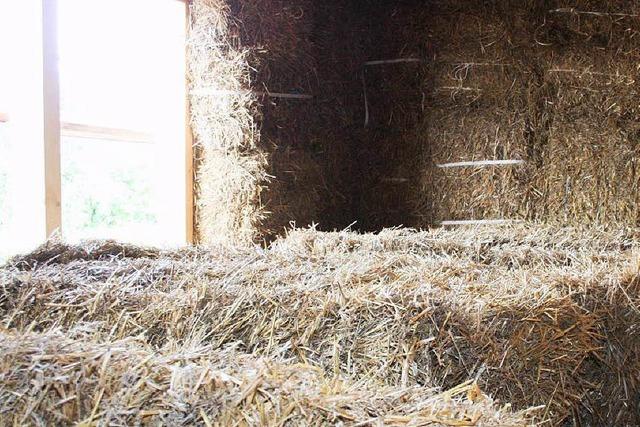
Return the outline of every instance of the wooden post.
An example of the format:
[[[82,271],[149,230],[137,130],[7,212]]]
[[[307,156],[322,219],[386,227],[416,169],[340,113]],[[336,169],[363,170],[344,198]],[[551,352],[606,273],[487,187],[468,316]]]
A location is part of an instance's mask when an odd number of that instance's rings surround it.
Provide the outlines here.
[[[185,192],[186,198],[185,202],[186,216],[186,239],[187,243],[191,244],[195,243],[195,202],[194,189],[195,183],[193,137],[191,126],[191,117],[189,95],[188,82],[188,46],[187,42],[189,35],[191,18],[190,13],[190,2],[185,0],[185,15],[186,19],[185,42],[185,94],[186,100],[185,123],[185,175],[186,173],[185,182],[186,187]]]
[[[46,233],[48,237],[54,232],[61,229],[62,218],[61,205],[61,165],[60,132],[59,77],[57,60],[58,56],[57,35],[57,0],[42,0],[43,34],[43,96],[44,148]]]

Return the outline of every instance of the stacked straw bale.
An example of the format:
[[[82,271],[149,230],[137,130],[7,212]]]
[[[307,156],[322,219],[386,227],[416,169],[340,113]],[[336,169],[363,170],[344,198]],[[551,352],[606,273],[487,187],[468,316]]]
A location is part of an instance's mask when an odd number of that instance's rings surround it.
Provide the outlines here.
[[[291,226],[318,223],[321,230],[341,229],[356,221],[361,230],[376,230],[391,226],[427,227],[445,220],[478,219],[512,219],[568,225],[585,224],[637,226],[640,222],[640,188],[638,131],[638,4],[628,0],[605,2],[585,0],[520,1],[506,0],[479,1],[315,2],[308,0],[198,0],[194,2],[191,38],[191,74],[194,129],[198,143],[198,228],[201,243],[243,242],[269,240]],[[501,167],[442,169],[440,164],[479,160],[524,160],[524,164]],[[265,92],[311,95],[310,99],[286,99],[264,96]],[[420,61],[367,66],[367,60],[416,59]],[[214,95],[197,95],[202,87],[215,90]]]
[[[540,136],[533,131],[539,119],[537,100],[543,94],[539,87],[535,60],[515,32],[533,36],[534,27],[528,19],[537,18],[535,6],[528,10],[528,2],[503,2],[453,2],[435,2],[431,15],[423,14],[424,20],[429,22],[427,39],[433,51],[432,72],[427,81],[427,98],[421,137],[423,162],[420,193],[414,214],[414,225],[435,224],[442,220],[475,219],[520,219],[525,215],[527,191],[532,168],[528,165],[514,167],[441,169],[436,165],[466,161],[489,160],[528,160],[528,151],[539,143]]]
[[[564,224],[596,224],[613,227],[617,224],[636,226],[640,223],[638,188],[640,177],[638,173],[638,61],[640,50],[637,2],[622,1],[480,2],[454,2],[433,2],[423,15],[424,25],[429,28],[428,38],[435,52],[422,136],[424,166],[419,201],[409,224],[422,226],[448,219],[521,219]],[[439,169],[434,165],[450,162],[486,159],[519,159],[527,161],[523,166],[496,168]]]
[[[199,242],[208,243],[231,241],[236,242],[245,242],[254,240],[257,227],[263,217],[260,195],[267,175],[267,154],[259,145],[259,130],[256,121],[259,116],[257,100],[251,89],[250,69],[247,61],[252,52],[238,43],[231,37],[233,25],[229,18],[230,8],[223,0],[201,0],[192,4],[189,43],[189,76],[192,89],[208,89],[220,91],[218,96],[191,95],[190,106],[192,115],[191,123],[196,143],[196,226]]]
[[[534,420],[527,411],[513,413],[508,406],[498,407],[471,382],[443,392],[423,387],[366,389],[356,384],[326,378],[320,369],[301,364],[284,364],[239,354],[233,350],[217,351],[208,346],[185,345],[170,352],[158,353],[133,339],[99,343],[69,338],[54,331],[42,334],[0,333],[0,366],[2,370],[0,385],[0,421],[4,425],[67,425],[79,423],[85,425],[257,425],[265,426],[296,425],[435,425],[520,426],[532,424]]]
[[[326,129],[328,121],[324,112],[333,107],[322,99],[316,62],[318,43],[315,38],[317,7],[309,0],[196,0],[193,4],[189,45],[192,124],[197,144],[196,174],[197,188],[197,228],[199,241],[206,244],[229,243],[247,243],[271,238],[276,234],[280,234],[293,223],[304,226],[318,221],[323,228],[342,226],[347,216],[342,207],[348,203],[338,187],[342,185],[343,169],[336,161],[348,148],[335,145],[335,139],[328,139]],[[301,99],[271,97],[269,93],[305,96]]]
[[[545,83],[553,88],[554,97],[549,101],[548,114],[550,118],[548,143],[541,153],[541,165],[535,185],[540,198],[532,201],[545,209],[536,215],[540,218],[549,217],[558,221],[608,224],[623,223],[640,226],[640,121],[640,104],[638,100],[640,93],[640,5],[633,1],[619,1],[601,2],[584,0],[572,2],[575,12],[555,12],[548,15],[546,25],[539,33],[543,45],[538,49],[546,64]],[[598,12],[604,15],[585,14],[580,12]]]
[[[610,233],[563,229],[516,227],[423,232],[387,229],[379,234],[321,233],[314,230],[296,230],[267,249],[226,247],[210,251],[197,249],[169,252],[130,248],[133,257],[113,256],[113,244],[74,247],[52,242],[36,253],[15,259],[0,272],[2,326],[18,331],[81,330],[91,340],[110,341],[136,337],[161,352],[178,344],[196,341],[217,349],[234,344],[239,351],[284,362],[291,360],[320,367],[328,374],[372,387],[438,386],[447,389],[472,379],[501,402],[509,402],[518,410],[545,404],[542,417],[557,423],[570,419],[590,425],[636,425],[640,420],[640,299],[639,235],[633,232]]]

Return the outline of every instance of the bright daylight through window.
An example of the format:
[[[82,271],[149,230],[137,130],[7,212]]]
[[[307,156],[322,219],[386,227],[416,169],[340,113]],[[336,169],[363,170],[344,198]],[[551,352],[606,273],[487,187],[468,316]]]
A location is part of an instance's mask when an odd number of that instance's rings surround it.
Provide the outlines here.
[[[60,142],[57,151],[60,161],[53,169],[61,182],[61,222],[57,227],[65,240],[72,241],[89,238],[109,238],[135,243],[159,245],[178,245],[188,241],[191,210],[188,206],[189,143],[186,139],[185,50],[187,10],[183,2],[172,0],[56,0],[53,13],[47,13],[39,1],[3,2],[0,8],[0,34],[4,40],[13,39],[17,46],[3,46],[0,73],[0,169],[0,257],[29,248],[43,241],[48,235],[39,223],[45,221],[45,181],[43,166],[49,160],[43,152],[42,111],[48,108],[43,91],[44,79],[54,77],[59,89]],[[50,23],[58,41],[52,73],[43,62],[47,48],[43,43],[43,26]],[[31,232],[31,238],[17,237]],[[12,243],[21,240],[21,247]],[[30,223],[25,219],[27,209]]]
[[[17,2],[1,1],[0,7],[0,262],[10,254],[30,249],[45,238],[44,176],[43,107],[42,6],[37,1],[23,1]]]

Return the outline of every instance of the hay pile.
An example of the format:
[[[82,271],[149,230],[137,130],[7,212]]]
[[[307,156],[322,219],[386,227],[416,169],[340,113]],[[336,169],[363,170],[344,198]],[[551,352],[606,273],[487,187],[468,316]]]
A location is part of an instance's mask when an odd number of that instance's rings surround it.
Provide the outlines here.
[[[474,384],[468,383],[444,392],[420,387],[368,390],[356,384],[327,379],[320,369],[307,365],[279,363],[238,354],[232,350],[217,351],[209,346],[183,346],[170,352],[158,353],[134,339],[100,343],[68,338],[58,332],[19,334],[0,333],[0,423],[8,425],[48,425],[52,424],[113,425],[215,425],[319,425],[327,423],[345,425],[436,425],[521,426],[530,422],[526,412],[514,413],[507,407],[499,408]]]
[[[161,353],[193,342],[219,349],[234,344],[238,351],[287,363],[291,361],[321,367],[327,374],[370,387],[410,387],[417,384],[448,389],[472,379],[501,402],[509,402],[518,410],[545,404],[542,416],[558,423],[570,419],[592,425],[636,425],[640,420],[640,309],[640,263],[637,253],[640,237],[634,232],[610,233],[564,229],[517,227],[424,232],[388,229],[378,234],[322,233],[312,230],[298,230],[267,248],[188,249],[176,252],[131,252],[142,257],[114,256],[101,246],[87,248],[89,254],[99,251],[105,255],[84,255],[78,247],[51,243],[37,254],[16,258],[0,272],[2,326],[18,331],[81,330],[88,339],[107,342],[136,337]]]

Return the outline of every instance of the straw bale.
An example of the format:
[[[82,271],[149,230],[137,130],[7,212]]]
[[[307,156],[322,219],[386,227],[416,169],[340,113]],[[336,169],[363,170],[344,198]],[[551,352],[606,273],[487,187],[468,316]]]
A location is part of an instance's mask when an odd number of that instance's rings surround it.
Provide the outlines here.
[[[267,195],[268,199],[264,201],[264,210],[267,217],[261,227],[264,233],[268,236],[282,234],[294,224],[305,227],[312,224],[320,218],[319,212],[327,189],[320,186],[324,178],[319,162],[306,151],[298,149],[285,148],[276,150],[270,157],[270,167],[274,176],[277,176],[270,187]]]
[[[448,219],[522,219],[561,224],[595,224],[614,228],[618,225],[635,226],[639,224],[638,197],[638,173],[637,115],[638,75],[637,63],[640,52],[638,41],[637,4],[633,2],[527,2],[495,1],[488,2],[434,2],[422,21],[429,29],[427,38],[434,52],[422,129],[422,144],[415,145],[423,159],[421,185],[417,187],[415,210],[405,224],[422,227]],[[527,164],[515,167],[440,170],[434,166],[441,163],[486,159],[523,159]]]
[[[284,92],[295,89],[309,91],[314,78],[314,53],[310,38],[313,27],[313,2],[309,0],[227,0],[231,30],[229,36],[233,43],[249,50],[248,64],[252,72],[252,82],[258,90],[263,86],[274,92]]]
[[[414,145],[421,142],[420,135],[408,130],[400,133],[383,131],[370,133],[372,140],[371,146],[364,146],[359,151],[359,155],[368,158],[367,164],[362,165],[361,176],[359,180],[360,188],[358,201],[360,205],[360,216],[357,225],[361,230],[378,230],[386,224],[411,226],[413,219],[409,216],[418,209],[415,205],[422,200],[415,195],[420,193],[415,187],[420,184],[422,163],[420,158],[414,155],[420,150]]]
[[[294,360],[323,368],[329,374],[343,376],[373,387],[421,385],[451,387],[471,379],[502,401],[512,403],[517,410],[546,404],[544,417],[558,423],[568,419],[598,426],[613,418],[618,426],[638,423],[640,394],[639,273],[637,232],[611,232],[522,227],[445,230],[418,233],[406,230],[386,230],[378,234],[320,233],[312,229],[294,231],[267,249],[227,248],[214,251],[195,249],[179,252],[164,252],[155,258],[96,260],[73,260],[66,264],[30,266],[17,258],[0,272],[3,293],[0,308],[5,327],[21,330],[82,327],[94,339],[109,340],[137,336],[160,351],[177,342],[189,342],[195,335],[216,348],[235,343],[240,351],[281,360]]]
[[[361,230],[378,230],[386,226],[428,227],[446,219],[522,219],[566,225],[593,223],[603,226],[637,225],[640,218],[638,159],[638,40],[637,3],[625,0],[609,2],[587,1],[458,1],[336,2],[232,0],[224,2],[202,1],[194,7],[195,21],[194,52],[204,58],[193,67],[200,83],[233,91],[212,99],[195,98],[194,124],[202,141],[218,150],[237,150],[250,157],[266,157],[266,163],[254,171],[252,192],[247,185],[243,221],[206,220],[221,215],[217,210],[239,211],[238,205],[217,203],[218,197],[199,193],[199,211],[211,210],[210,214],[198,216],[200,224],[242,224],[243,229],[229,231],[202,226],[206,235],[242,236],[241,240],[269,240],[291,222],[318,223],[322,230],[343,228],[355,221]],[[527,162],[519,166],[440,170],[437,164],[487,159],[520,159]],[[273,99],[252,93],[270,91],[313,95],[305,101]],[[367,60],[413,58],[423,61],[365,67]],[[290,171],[310,170],[303,178],[292,180]],[[312,212],[308,200],[321,207]],[[215,185],[203,184],[201,188],[213,189]]]
[[[521,202],[526,193],[531,168],[526,165],[514,167],[481,169],[471,168],[440,169],[438,165],[466,161],[493,160],[517,160],[528,159],[528,139],[530,124],[527,115],[527,99],[520,89],[525,88],[530,77],[528,72],[515,71],[508,66],[495,64],[503,64],[504,58],[485,59],[474,59],[471,63],[443,63],[435,68],[437,74],[432,77],[431,88],[420,134],[424,173],[419,178],[420,186],[416,188],[423,196],[418,198],[413,225],[436,224],[441,220],[506,218],[519,219],[526,216],[526,207]],[[473,65],[473,61],[489,61],[476,63],[485,65]]]
[[[344,147],[338,145],[342,138],[328,139],[326,125],[336,121],[335,106],[327,101],[319,88],[318,56],[320,47],[328,45],[326,28],[315,19],[320,7],[307,0],[260,1],[256,0],[197,0],[192,9],[193,22],[190,37],[192,120],[198,145],[197,170],[197,227],[200,243],[209,244],[226,241],[233,244],[270,240],[293,223],[308,225],[314,222],[327,229],[345,226],[348,202],[340,188],[344,183]],[[280,99],[265,95],[273,92],[311,96],[304,99]],[[201,95],[204,88],[209,94]]]
[[[429,20],[428,41],[432,47],[434,63],[429,78],[425,111],[420,126],[423,164],[418,186],[414,187],[418,192],[412,224],[416,226],[435,224],[443,220],[468,219],[519,218],[524,214],[519,202],[527,182],[527,171],[523,167],[503,169],[438,169],[437,164],[494,159],[526,159],[528,122],[527,111],[529,106],[527,88],[533,76],[530,67],[519,58],[517,42],[512,35],[508,23],[501,19],[500,2],[479,2],[471,7],[460,2],[437,2],[433,17],[423,16]]]
[[[251,155],[207,149],[202,151],[198,168],[199,178],[196,185],[196,189],[199,196],[196,201],[197,210],[200,214],[198,220],[198,228],[199,241],[203,244],[211,245],[228,242],[244,243],[253,241],[256,237],[256,228],[262,221],[265,214],[263,206],[259,203],[263,187],[268,178],[266,169],[267,161],[267,155],[259,151]]]
[[[534,424],[532,411],[513,412],[507,405],[499,407],[471,381],[447,391],[421,387],[368,389],[337,379],[327,379],[319,369],[303,364],[284,364],[239,354],[232,349],[217,351],[208,346],[190,344],[166,353],[157,353],[133,339],[99,343],[68,338],[54,331],[43,334],[18,334],[3,332],[0,342],[0,421],[4,424],[21,424],[46,425],[50,424],[149,425],[165,424],[176,425],[311,425],[328,424],[351,425],[434,425],[521,426]]]
[[[405,62],[364,66],[360,72],[362,81],[355,84],[360,88],[357,123],[360,128],[354,150],[356,161],[353,174],[356,184],[354,203],[358,229],[370,231],[378,230],[386,226],[412,225],[407,219],[414,210],[413,203],[417,181],[416,173],[420,168],[419,159],[422,148],[415,129],[423,114],[429,55],[423,43],[424,38],[408,37],[408,28],[417,29],[415,19],[421,16],[420,8],[417,2],[396,2],[385,4],[371,2],[365,10],[366,19],[360,34],[355,34],[363,39],[357,42],[365,45],[366,61],[417,59],[425,62]]]
[[[549,103],[548,113],[551,118],[548,133],[548,142],[541,153],[541,166],[535,182],[538,198],[535,203],[544,207],[539,214],[560,222],[639,225],[640,221],[638,190],[640,179],[638,173],[640,148],[638,144],[639,128],[636,118],[640,112],[637,100],[640,86],[640,70],[636,67],[640,56],[640,44],[637,39],[640,29],[637,19],[629,16],[589,15],[574,13],[556,13],[549,17],[548,27],[539,34],[545,44],[538,49],[548,65],[544,81],[556,92]],[[587,12],[637,14],[639,9],[635,2],[613,2],[603,5],[598,2],[578,2],[573,6],[578,10]]]
[[[212,88],[222,91],[218,96],[191,95],[190,100],[191,123],[196,143],[196,226],[199,241],[206,243],[228,240],[237,243],[251,242],[261,218],[260,193],[266,177],[265,155],[258,145],[259,131],[256,119],[260,116],[256,100],[250,89],[250,69],[247,64],[248,49],[233,44],[229,38],[229,6],[221,0],[199,0],[192,5],[191,21],[188,45],[189,49],[189,59],[188,64],[190,87],[194,89]]]

